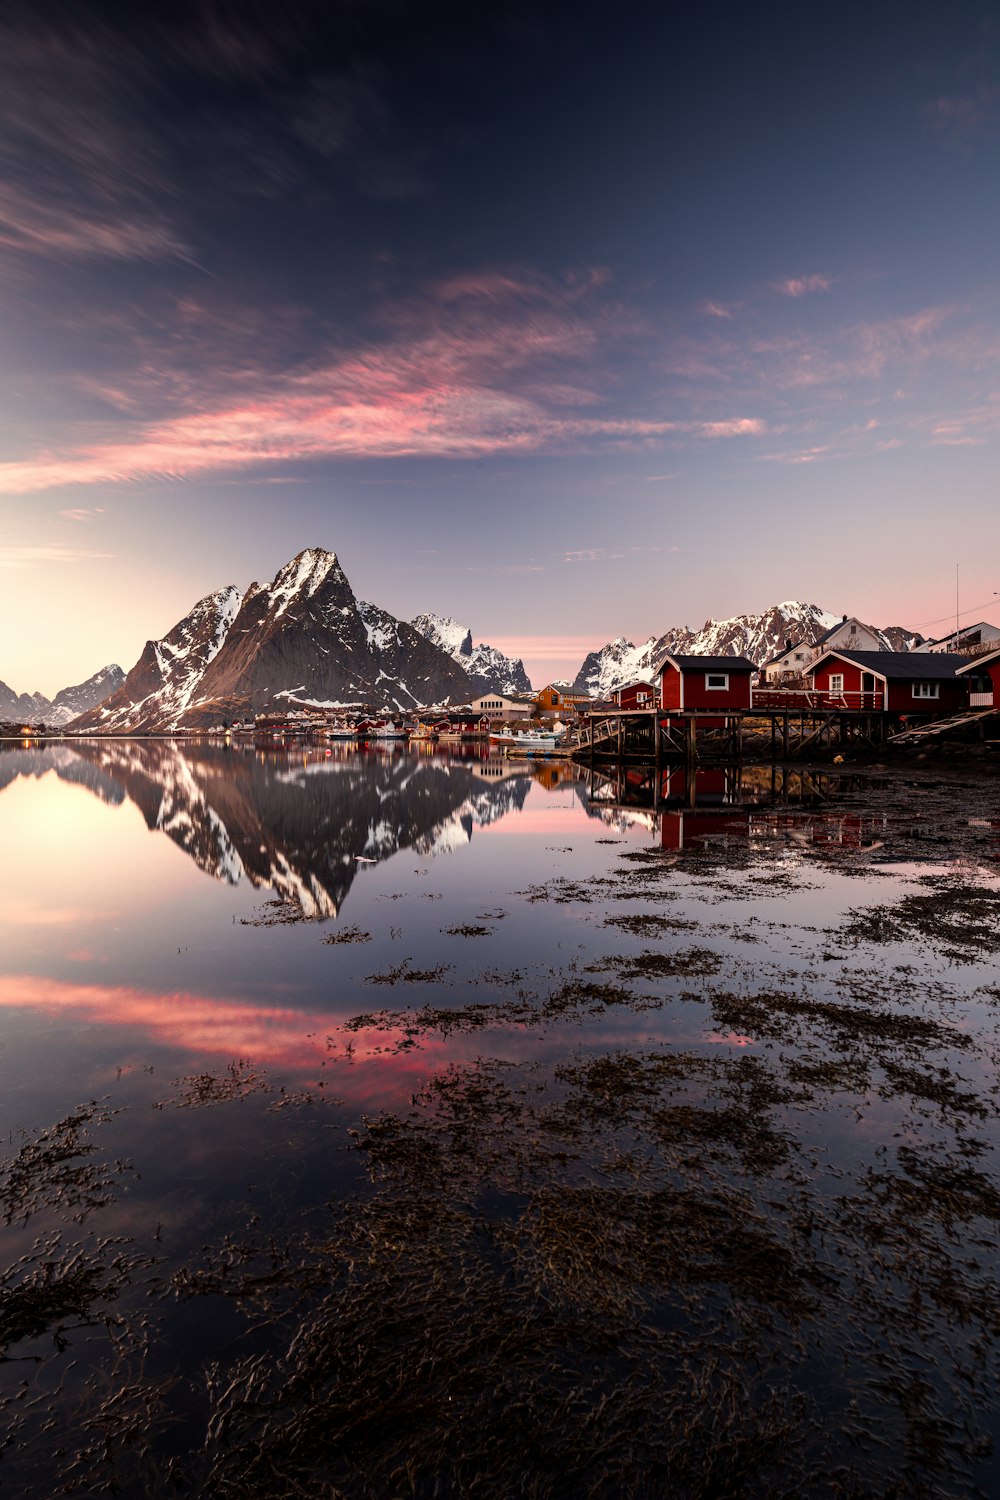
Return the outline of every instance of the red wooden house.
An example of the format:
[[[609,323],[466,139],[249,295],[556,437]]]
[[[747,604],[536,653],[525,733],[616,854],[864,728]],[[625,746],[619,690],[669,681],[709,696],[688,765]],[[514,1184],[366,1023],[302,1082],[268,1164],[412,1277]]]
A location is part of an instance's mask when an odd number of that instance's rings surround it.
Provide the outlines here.
[[[723,714],[749,710],[751,703],[751,675],[758,669],[749,659],[733,656],[704,656],[668,654],[659,666],[661,709],[717,711]]]
[[[955,673],[967,660],[957,655],[904,652],[830,650],[818,657],[810,672],[816,697],[813,706],[863,711],[880,710],[907,716],[952,714],[967,706],[967,694],[964,682]]]
[[[645,709],[654,709],[659,707],[659,691],[657,685],[648,681],[637,681],[619,689],[613,694],[614,704],[623,710],[630,711]]]
[[[970,709],[1000,708],[1000,648],[994,651],[966,661],[957,669],[957,676],[967,684],[969,696],[968,705]]]

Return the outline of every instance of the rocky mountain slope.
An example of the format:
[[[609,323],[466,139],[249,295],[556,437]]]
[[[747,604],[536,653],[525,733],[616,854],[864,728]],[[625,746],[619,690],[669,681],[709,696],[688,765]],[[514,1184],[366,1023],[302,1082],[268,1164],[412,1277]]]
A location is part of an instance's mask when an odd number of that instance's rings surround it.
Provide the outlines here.
[[[471,681],[476,696],[489,692],[508,694],[531,692],[532,688],[521,660],[511,659],[495,647],[482,643],[473,646],[472,630],[448,617],[424,612],[410,622],[417,631],[445,652],[465,670]]]
[[[683,625],[637,645],[621,636],[585,658],[574,683],[574,690],[603,698],[620,686],[649,675],[655,663],[666,653],[745,656],[760,666],[782,650],[787,640],[812,642],[842,618],[815,605],[788,600],[755,615],[749,614],[718,621],[710,619],[696,632]],[[902,627],[892,626],[876,630],[888,650],[909,650],[920,638]]]
[[[101,702],[121,685],[125,675],[119,666],[112,664],[103,668],[84,682],[60,690],[52,701],[39,693],[17,695],[4,683],[0,681],[0,721],[18,721],[23,724],[37,725],[44,724],[50,727],[61,727],[82,713]]]
[[[73,730],[117,733],[160,732],[179,728],[200,729],[257,712],[298,705],[351,706],[400,710],[427,703],[465,702],[473,695],[473,686],[462,666],[410,625],[356,598],[334,552],[308,548],[287,563],[268,584],[253,583],[243,595],[232,585],[206,597],[160,641],[151,641],[117,692],[97,709],[76,719]]]

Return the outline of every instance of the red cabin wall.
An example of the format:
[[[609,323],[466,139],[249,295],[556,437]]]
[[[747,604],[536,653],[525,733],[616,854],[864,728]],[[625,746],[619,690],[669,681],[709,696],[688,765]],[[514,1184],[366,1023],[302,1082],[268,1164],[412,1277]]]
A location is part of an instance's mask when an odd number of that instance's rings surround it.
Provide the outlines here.
[[[957,711],[967,704],[967,691],[960,679],[937,679],[939,694],[937,698],[917,698],[913,696],[913,682],[909,680],[890,680],[886,685],[876,676],[875,688],[877,695],[885,689],[886,699],[883,705],[887,711],[906,714],[936,714]],[[830,695],[830,675],[842,675],[844,695],[861,694],[862,673],[870,673],[871,669],[845,661],[832,661],[819,668],[813,676],[817,692]],[[866,697],[865,703],[872,701]]]
[[[913,683],[909,681],[890,681],[888,685],[888,707],[890,711],[908,714],[938,714],[957,711],[968,706],[968,687],[963,679],[936,681],[938,689],[938,698],[917,698],[913,696]]]
[[[714,709],[722,712],[750,709],[750,671],[730,671],[728,690],[710,689],[706,688],[706,671],[702,669],[684,671],[683,706],[681,702],[681,673],[667,664],[662,674],[661,707],[665,709],[682,707],[686,710],[699,710]]]
[[[832,661],[815,672],[814,679],[816,690],[824,694],[830,695],[830,675],[842,675],[845,694],[861,692],[861,673],[866,670],[850,662]],[[876,694],[882,690],[883,684],[880,679],[876,678],[875,684]]]

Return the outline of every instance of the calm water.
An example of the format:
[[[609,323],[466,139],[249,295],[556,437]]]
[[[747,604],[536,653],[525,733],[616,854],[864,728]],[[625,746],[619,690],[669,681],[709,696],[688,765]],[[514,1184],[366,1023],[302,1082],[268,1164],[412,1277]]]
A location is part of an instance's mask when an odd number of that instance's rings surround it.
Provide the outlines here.
[[[3,1480],[11,1494],[453,1495],[972,1494],[994,1487],[997,1377],[997,1016],[1000,1005],[1000,784],[946,775],[856,777],[755,768],[670,779],[654,814],[643,784],[584,778],[575,768],[406,752],[249,751],[151,741],[0,748],[2,1189]]]

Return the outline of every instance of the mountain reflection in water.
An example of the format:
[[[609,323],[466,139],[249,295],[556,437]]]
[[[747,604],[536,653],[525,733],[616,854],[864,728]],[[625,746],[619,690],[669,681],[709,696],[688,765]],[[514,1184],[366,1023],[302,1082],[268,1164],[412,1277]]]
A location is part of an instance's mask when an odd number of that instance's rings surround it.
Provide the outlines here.
[[[234,886],[245,879],[313,917],[337,916],[356,876],[359,860],[383,861],[406,847],[425,857],[468,841],[473,830],[523,806],[531,779],[525,768],[496,782],[481,780],[474,763],[400,754],[319,753],[311,749],[279,756],[205,742],[138,741],[84,742],[35,750],[10,750],[0,756],[0,789],[19,775],[42,775],[49,771],[113,804],[129,798],[140,810],[148,827],[165,833],[207,873]]]
[[[0,791],[19,777],[50,774],[86,789],[111,806],[130,800],[140,811],[149,829],[164,833],[206,873],[233,886],[246,880],[311,918],[336,917],[363,862],[379,863],[407,848],[425,858],[467,844],[475,830],[523,809],[532,780],[548,789],[571,786],[588,815],[615,829],[646,827],[666,849],[708,839],[747,840],[775,828],[783,810],[792,819],[851,794],[850,779],[794,767],[738,766],[664,769],[658,787],[643,771],[589,772],[571,762],[512,761],[476,750],[463,757],[397,750],[360,752],[340,746],[329,752],[311,747],[279,752],[234,748],[214,742],[106,739],[26,749],[13,745],[0,749]],[[883,820],[869,811],[864,818],[847,816],[837,834],[824,813],[822,839],[849,839],[861,848],[875,843]]]

